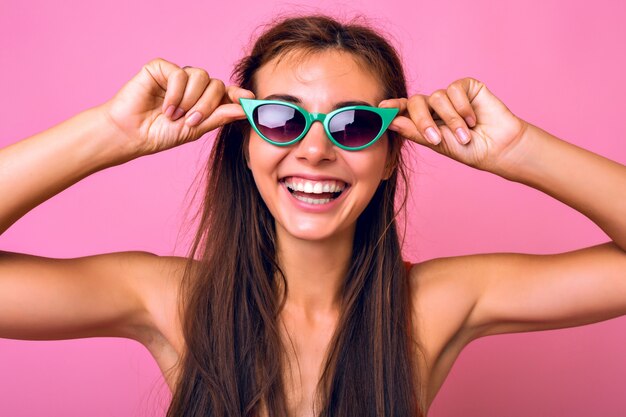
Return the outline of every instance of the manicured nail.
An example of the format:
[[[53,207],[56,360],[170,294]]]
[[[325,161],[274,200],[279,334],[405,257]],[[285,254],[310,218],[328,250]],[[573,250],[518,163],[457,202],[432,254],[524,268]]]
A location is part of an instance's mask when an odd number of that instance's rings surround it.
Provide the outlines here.
[[[427,137],[429,141],[435,145],[439,144],[441,141],[441,139],[437,131],[432,127],[428,127],[425,131]]]
[[[166,110],[164,114],[165,114],[165,116],[171,119],[172,115],[176,108],[176,106],[172,105],[170,105]]]
[[[457,136],[463,144],[467,144],[468,143],[470,138],[469,135],[463,128],[460,127],[456,129],[456,132]]]
[[[187,124],[189,126],[195,126],[201,120],[202,116],[202,114],[200,112],[196,111],[193,113],[186,119],[185,124]]]
[[[473,127],[475,125],[475,121],[473,117],[467,116],[465,119],[466,122],[469,127]]]
[[[172,116],[172,120],[176,120],[182,116],[185,112],[182,108],[178,107]]]

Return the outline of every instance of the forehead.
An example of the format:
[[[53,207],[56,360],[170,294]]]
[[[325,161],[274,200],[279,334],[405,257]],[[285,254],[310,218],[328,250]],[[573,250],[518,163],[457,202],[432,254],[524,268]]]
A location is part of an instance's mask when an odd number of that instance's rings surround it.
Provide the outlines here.
[[[341,101],[359,100],[367,102],[376,107],[383,98],[383,88],[377,76],[355,56],[347,52],[335,50],[329,50],[320,52],[304,53],[300,51],[292,52],[272,60],[261,66],[255,75],[254,82],[257,98],[261,99],[274,94],[288,94],[300,98],[304,105],[325,107]]]

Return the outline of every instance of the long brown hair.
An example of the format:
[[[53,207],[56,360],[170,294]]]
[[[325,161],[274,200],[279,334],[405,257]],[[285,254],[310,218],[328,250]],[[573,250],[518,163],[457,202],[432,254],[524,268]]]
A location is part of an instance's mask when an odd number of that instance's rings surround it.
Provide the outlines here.
[[[207,180],[198,230],[190,250],[180,292],[181,323],[187,348],[180,359],[177,383],[167,417],[232,416],[251,417],[258,414],[262,399],[271,416],[288,417],[283,377],[285,351],[277,321],[288,291],[286,278],[276,260],[276,239],[273,218],[261,197],[246,163],[245,155],[249,126],[244,120],[224,126],[219,132],[210,156],[206,176]],[[343,285],[341,314],[327,352],[316,398],[323,407],[314,414],[325,417],[372,416],[420,416],[424,414],[421,389],[415,366],[418,347],[411,331],[411,310],[409,284],[401,256],[401,247],[396,225],[397,214],[405,207],[407,182],[401,151],[403,140],[388,131],[393,174],[379,185],[371,201],[357,220],[351,263]],[[400,58],[388,41],[365,23],[354,22],[342,23],[323,14],[284,18],[264,31],[254,44],[250,54],[240,60],[233,71],[233,80],[243,88],[255,91],[254,75],[266,62],[293,52],[313,53],[331,49],[349,52],[379,78],[385,98],[407,97],[406,81]],[[404,185],[404,192],[396,195],[398,184]]]

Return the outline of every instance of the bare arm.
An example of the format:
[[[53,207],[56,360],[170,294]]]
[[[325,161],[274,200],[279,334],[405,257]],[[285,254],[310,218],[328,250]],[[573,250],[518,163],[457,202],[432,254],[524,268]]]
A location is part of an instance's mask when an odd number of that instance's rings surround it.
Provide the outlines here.
[[[621,316],[626,314],[626,254],[613,241],[564,253],[550,254],[496,253],[467,255],[432,259],[416,265],[412,270],[412,275],[429,295],[427,307],[429,315],[439,318],[432,330],[441,340],[442,345],[453,343],[462,347],[477,338],[490,335],[564,328],[585,325]]]
[[[87,110],[51,128],[0,150],[0,195],[6,197],[0,199],[0,235],[25,214],[43,202],[84,178],[100,170],[126,162],[132,158],[132,150],[120,140],[119,134],[107,120],[104,112],[98,107]]]
[[[526,138],[518,147],[516,156],[503,165],[498,173],[506,178],[527,184],[548,194],[584,214],[605,231],[614,241],[603,244],[555,255],[499,254],[484,255],[478,258],[468,277],[480,287],[475,305],[466,325],[475,336],[500,333],[569,327],[597,322],[626,314],[626,167],[618,163],[564,141],[533,125],[529,125]]]
[[[0,218],[0,235],[16,221],[39,204],[75,183],[97,171],[127,162],[138,157],[163,151],[197,139],[207,132],[232,121],[246,118],[240,104],[235,104],[239,97],[254,95],[250,92],[233,86],[226,89],[220,80],[210,78],[204,70],[196,69],[183,70],[171,63],[162,59],[155,59],[143,67],[112,99],[101,105],[87,110],[49,129],[0,150]],[[203,117],[194,125],[188,124],[185,117],[166,115],[165,108],[178,106],[190,115],[198,111]]]
[[[0,150],[0,235],[33,208],[84,178],[100,170],[127,162],[138,157],[163,151],[198,139],[211,130],[235,120],[245,119],[245,115],[237,100],[241,97],[254,97],[253,93],[231,85],[227,90],[221,80],[210,78],[204,69],[189,67],[182,69],[170,62],[157,58],[148,63],[108,101],[101,105],[87,110],[49,129]],[[95,337],[122,337],[137,340],[149,349],[161,366],[183,342],[178,319],[178,283],[188,259],[171,256],[160,256],[140,251],[108,253],[77,258],[59,259],[0,250],[0,338],[35,340],[50,340]]]
[[[0,251],[0,338],[41,340],[101,336],[115,336],[139,339],[147,336],[150,319],[138,292],[147,263],[155,255],[139,252],[108,254],[72,259],[56,259],[31,255]],[[85,111],[47,130],[0,150],[0,195],[8,197],[0,199],[0,231],[4,231],[25,214],[44,201],[94,172],[131,160],[131,149],[124,146],[117,131],[111,126],[101,108],[96,107]]]
[[[195,140],[216,127],[234,120],[245,118],[243,111],[235,101],[242,95],[252,94],[237,88],[230,88],[227,93],[221,80],[211,79],[204,70],[193,68],[184,70],[162,59],[156,59],[145,65],[111,100],[100,106],[89,109],[47,130],[0,150],[0,234],[36,206],[94,172]],[[146,345],[173,317],[165,318],[161,302],[176,290],[176,280],[185,258],[163,257],[140,251],[111,253],[68,259],[56,259],[39,256],[0,251],[0,337],[38,340],[106,336],[116,336],[137,339]],[[202,118],[190,121],[180,116],[186,112],[202,113]],[[165,109],[178,107],[184,110],[182,114],[165,113]],[[175,311],[175,306],[170,306],[169,311]]]
[[[506,253],[482,254],[437,259],[424,262],[412,271],[413,277],[425,287],[435,288],[442,314],[448,314],[444,341],[460,341],[457,347],[476,337],[490,334],[551,329],[588,324],[626,314],[626,166],[564,141],[537,127],[518,118],[478,80],[465,78],[450,85],[446,91],[439,90],[429,97],[418,95],[396,104],[403,109],[408,108],[410,117],[397,121],[396,130],[406,137],[468,165],[535,188],[564,203],[591,219],[611,238],[611,242],[560,254],[544,255]],[[443,140],[437,145],[424,140],[428,126],[436,126],[443,132]],[[471,139],[464,143],[451,133],[469,127],[463,120],[469,120]],[[436,124],[430,115],[431,106],[443,121]]]
[[[486,255],[484,260],[476,264],[475,275],[482,274],[485,287],[467,324],[474,337],[495,334],[563,328],[585,325],[621,316],[626,314],[626,254],[613,241],[598,245],[555,255],[498,254]]]
[[[156,285],[160,277],[153,274],[157,256],[146,252],[125,252],[104,254],[68,259],[57,259],[10,252],[0,252],[0,334],[1,338],[32,340],[50,340],[92,337],[125,337],[144,342],[148,341],[154,328],[146,300],[140,296],[149,284]]]
[[[599,226],[622,250],[626,251],[626,166],[574,145],[560,139],[534,125],[528,124],[526,135],[511,153],[511,157],[502,159],[503,161],[494,172],[504,178],[531,186],[557,199],[583,214]]]
[[[530,125],[528,141],[519,146],[516,158],[501,166],[500,176],[533,186],[576,209],[594,221],[614,240],[606,243],[559,254],[543,255],[512,253],[479,254],[430,260],[420,266],[426,281],[441,289],[442,294],[460,294],[468,299],[461,303],[450,299],[445,306],[453,306],[457,319],[451,321],[446,337],[464,344],[478,337],[495,334],[553,329],[578,326],[605,320],[626,314],[626,192],[626,167],[559,139],[540,129]]]

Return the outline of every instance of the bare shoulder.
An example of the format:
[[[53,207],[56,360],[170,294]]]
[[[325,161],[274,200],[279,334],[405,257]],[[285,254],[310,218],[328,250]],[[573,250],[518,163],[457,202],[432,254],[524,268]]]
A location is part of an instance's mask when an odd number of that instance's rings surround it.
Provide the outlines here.
[[[451,368],[461,351],[471,340],[471,336],[466,330],[465,324],[480,295],[482,283],[471,278],[485,260],[471,256],[459,256],[432,259],[411,265],[409,276],[412,298],[413,331],[425,357],[419,357],[421,377],[426,386],[426,403],[430,405],[446,378]]]
[[[448,349],[451,343],[463,337],[464,324],[480,295],[482,288],[482,281],[471,279],[476,275],[472,272],[481,269],[481,264],[487,261],[483,258],[474,255],[436,258],[420,262],[412,265],[409,276],[411,284],[413,311],[415,330],[431,364],[435,363],[440,356]]]
[[[443,349],[451,343],[456,341],[465,344],[476,338],[490,335],[565,328],[598,322],[626,314],[624,274],[626,270],[626,253],[612,241],[566,252],[549,254],[507,253],[486,253],[433,259],[413,265],[410,276],[412,286],[414,309],[417,315],[424,316],[426,336],[433,340],[434,348]]]
[[[148,343],[160,330],[168,328],[163,323],[175,298],[184,258],[158,256],[148,252],[136,251],[106,253],[73,258],[53,258],[22,253],[0,251],[0,337],[25,340],[52,340],[94,337],[120,337],[134,339],[144,344]]]
[[[183,349],[183,340],[179,308],[180,306],[179,297],[182,278],[188,259],[184,257],[172,256],[161,256],[152,254],[145,259],[143,265],[143,279],[137,280],[136,289],[151,319],[154,335],[143,343],[152,351],[159,348],[160,344],[169,344],[179,354]],[[154,343],[158,346],[150,346]]]
[[[485,253],[432,259],[413,265],[409,275],[413,303],[414,331],[426,354],[432,396],[436,392],[461,350],[474,339],[491,335],[555,329],[578,326],[602,321],[626,314],[626,282],[623,278],[626,270],[626,253],[612,241],[572,251],[552,254],[503,253]]]

